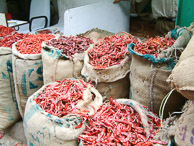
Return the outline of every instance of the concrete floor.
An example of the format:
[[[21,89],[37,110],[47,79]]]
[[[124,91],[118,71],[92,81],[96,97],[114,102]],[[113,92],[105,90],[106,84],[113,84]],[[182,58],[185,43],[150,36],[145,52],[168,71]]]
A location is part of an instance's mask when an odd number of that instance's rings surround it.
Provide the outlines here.
[[[20,143],[26,144],[26,139],[24,134],[23,121],[21,121],[23,120],[19,121],[11,127],[9,128],[5,131],[5,135],[0,139],[0,146],[13,146]]]

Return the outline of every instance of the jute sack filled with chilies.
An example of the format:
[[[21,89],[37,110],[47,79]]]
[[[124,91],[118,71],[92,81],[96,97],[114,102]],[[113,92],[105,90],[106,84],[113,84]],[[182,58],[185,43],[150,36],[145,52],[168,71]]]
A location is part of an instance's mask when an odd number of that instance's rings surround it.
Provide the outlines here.
[[[46,85],[45,85],[30,97],[29,98],[27,102],[24,119],[24,128],[25,134],[27,141],[27,145],[30,146],[34,145],[47,146],[51,145],[54,146],[77,146],[77,137],[82,133],[85,128],[86,122],[81,120],[79,119],[81,119],[82,111],[80,111],[81,114],[72,114],[70,113],[61,117],[55,116],[44,111],[34,100],[36,98],[40,95],[45,92],[46,87],[50,86],[54,86],[57,88],[58,83],[54,82],[56,83],[50,83]],[[96,89],[90,86],[91,87],[88,86],[83,92],[83,100],[79,101],[78,102],[76,106],[77,107],[84,110],[84,109],[89,110],[90,114],[90,115],[94,114],[94,109],[97,110],[102,104],[102,97]],[[92,105],[95,108],[91,108]],[[82,126],[80,123],[83,122]],[[63,109],[59,110],[62,111]],[[78,127],[76,126],[81,125]]]
[[[127,34],[123,32],[124,33],[119,33],[119,35],[114,35],[107,37],[106,37],[98,42],[96,47],[95,44],[90,46],[90,48],[85,52],[84,59],[84,64],[83,68],[81,72],[82,76],[86,78],[86,80],[91,81],[96,83],[96,87],[99,92],[104,96],[104,99],[109,98],[110,95],[113,99],[118,98],[127,98],[129,93],[129,79],[127,74],[128,74],[130,70],[130,66],[131,58],[130,56],[126,54],[121,57],[122,58],[120,62],[118,64],[108,65],[105,66],[103,62],[107,61],[108,60],[103,61],[103,57],[105,56],[101,54],[105,52],[105,51],[100,52],[96,53],[97,55],[101,56],[99,61],[97,58],[96,63],[100,65],[99,66],[91,63],[90,52],[92,52],[95,48],[95,47],[99,48],[102,44],[106,44],[107,39],[109,44],[115,44],[110,40],[114,40],[117,38],[120,42],[124,40],[124,38],[128,37],[129,34]],[[120,55],[116,56],[115,55],[113,50],[112,52],[108,53],[110,54],[109,62],[108,64],[117,57]],[[116,52],[115,46],[110,46],[106,49],[108,50],[115,49],[115,53]],[[123,41],[118,47],[122,46],[125,48],[121,48],[124,50],[128,48],[123,46]],[[118,36],[123,36],[123,38],[119,38]],[[132,35],[131,37],[131,41],[133,39]],[[111,47],[115,47],[115,48],[111,48]]]
[[[152,139],[155,143],[162,143],[166,145],[167,143],[160,141],[157,142],[158,139],[157,139],[153,140],[153,137],[156,133],[156,132],[160,127],[160,120],[158,116],[151,112],[144,106],[133,100],[127,99],[120,99],[114,100],[110,99],[110,102],[107,102],[102,105],[95,114],[91,117],[93,124],[90,124],[86,129],[79,137],[80,142],[79,145],[80,146],[96,144],[100,143],[101,145],[106,144],[110,146],[111,145],[136,145],[140,146],[149,145],[153,145]],[[132,109],[132,111],[128,111],[127,107],[124,106],[126,105]],[[122,117],[122,120],[118,120],[118,116]],[[138,134],[134,138],[131,134],[132,132],[134,135]],[[125,129],[126,125],[125,126],[126,123],[128,127],[130,127]],[[120,130],[126,130],[125,132],[121,132]],[[140,131],[141,127],[144,132]],[[129,119],[125,118],[127,117],[131,117]],[[152,121],[154,118],[155,122]],[[127,113],[128,115],[124,114]],[[129,115],[132,114],[132,116]],[[129,125],[127,124],[130,123]]]
[[[158,59],[152,55],[148,54],[144,55],[138,53],[133,50],[134,46],[132,43],[131,45],[129,45],[128,49],[132,55],[132,60],[130,68],[130,98],[146,106],[152,111],[157,114],[159,114],[159,108],[163,99],[165,96],[171,89],[167,82],[166,81],[172,70],[175,64],[174,60],[172,59],[168,59],[164,58]],[[169,113],[174,111],[179,110],[184,103],[185,99],[181,95],[176,92],[174,92],[169,100],[166,105],[164,113],[164,118],[168,117]]]
[[[172,45],[175,47],[181,47],[185,48],[186,47],[188,43],[191,38],[192,34],[189,29],[182,27],[184,28],[177,28],[179,27],[176,28],[168,33],[166,36],[166,37],[176,39],[176,42]]]
[[[40,88],[43,84],[42,67],[42,63],[41,54],[22,54],[17,51],[15,44],[13,44],[13,49],[12,47],[13,53],[12,57],[13,67],[13,72],[15,88],[16,96],[17,101],[20,113],[22,117],[23,118],[26,102],[29,96],[30,96]]]
[[[159,57],[164,58],[164,57],[167,58],[175,57],[176,60],[178,60],[178,59],[185,48],[190,40],[192,36],[191,29],[189,28],[175,28],[175,29],[169,32],[166,36],[166,37],[176,39],[175,43],[170,47],[167,48],[169,49],[163,50],[162,51],[159,55]]]
[[[72,36],[68,37],[64,36],[62,36],[57,39],[53,39],[51,40],[47,43],[43,43],[42,46],[42,50],[43,70],[44,84],[46,84],[52,82],[56,80],[61,80],[74,77],[75,78],[81,78],[81,70],[83,66],[83,52],[88,49],[89,45],[93,42],[88,38],[80,36]]]
[[[193,125],[194,121],[194,103],[193,101],[189,101],[185,106],[183,110],[184,113],[181,115],[176,124],[174,127],[175,127],[175,137],[174,135],[175,142],[177,145],[178,146],[190,146],[194,145],[194,123]]]
[[[41,47],[42,42],[45,41],[49,40],[55,37],[57,37],[51,34],[37,34],[35,35],[30,35],[28,36],[24,39],[13,44],[12,46],[12,50],[13,56],[12,54],[13,69],[14,83],[15,87],[16,97],[20,113],[23,119],[23,117],[26,103],[28,97],[30,96],[40,88],[43,84],[42,68]]]
[[[172,88],[176,88],[176,90],[182,94],[185,97],[190,100],[194,101],[194,81],[193,77],[194,71],[193,67],[194,63],[194,37],[193,35],[187,46],[181,55],[179,60],[177,64],[174,69],[173,69],[171,74],[169,77],[168,81],[171,85]]]
[[[11,48],[4,47],[0,47],[0,130],[4,130],[16,122],[20,117],[17,105],[15,94],[13,78],[12,61],[12,52]]]
[[[190,146],[194,145],[193,137],[194,135],[193,130],[194,132],[194,124],[193,126],[194,118],[194,102],[189,100],[188,100],[183,107],[181,112],[177,112],[172,115],[168,118],[162,123],[162,127],[156,135],[155,138],[165,141],[169,143],[168,146],[176,145],[177,146]]]

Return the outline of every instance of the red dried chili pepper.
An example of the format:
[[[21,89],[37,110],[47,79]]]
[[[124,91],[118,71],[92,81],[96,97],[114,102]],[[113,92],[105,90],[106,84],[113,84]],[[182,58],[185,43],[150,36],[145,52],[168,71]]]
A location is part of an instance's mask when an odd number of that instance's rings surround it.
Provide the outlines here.
[[[175,40],[167,38],[168,37],[163,37],[155,36],[157,37],[153,38],[152,37],[147,39],[145,42],[141,43],[137,43],[134,47],[134,49],[133,47],[134,51],[139,53],[143,55],[148,54],[152,55],[156,57],[157,57],[161,50],[166,50],[166,49],[174,44]]]
[[[91,84],[78,80],[65,79],[62,81],[56,81],[59,83],[52,85],[48,85],[37,98],[34,99],[34,100],[42,109],[51,114],[60,117],[62,117],[69,114],[74,113],[75,115],[75,113],[79,114],[79,113],[79,109],[76,106],[76,105],[79,101],[83,99],[83,92],[88,86],[92,86]],[[83,110],[80,114],[80,115],[84,112]],[[79,127],[81,124],[77,127],[75,128],[79,128]],[[84,114],[81,116],[85,116]],[[83,121],[82,117],[81,120]]]
[[[99,40],[99,42],[95,44],[93,49],[92,49],[88,52],[89,60],[89,64],[91,64],[94,68],[95,69],[102,69],[118,64],[124,59],[127,54],[129,54],[127,50],[127,45],[130,43],[135,43],[138,41],[133,36],[129,34],[128,36],[124,35],[120,36],[118,35],[114,35],[106,37],[102,40]]]
[[[81,128],[83,124],[83,119],[84,118],[80,117],[81,121],[80,124],[74,127],[76,129]]]
[[[93,41],[88,38],[81,36],[72,36],[68,37],[64,36],[62,36],[58,39],[53,39],[46,43],[48,46],[52,46],[56,48],[57,48],[62,51],[62,55],[63,54],[71,59],[74,54],[77,53],[82,53],[86,50],[88,49],[89,45],[93,43]]]
[[[0,37],[5,37],[3,36],[14,34],[12,33],[16,32],[16,30],[12,28],[8,27],[7,27],[0,25]]]
[[[154,118],[149,118],[148,116],[148,123],[153,126],[155,126],[155,129],[151,129],[149,138],[146,138],[146,133],[143,128],[143,124],[140,118],[140,115],[132,108],[127,105],[124,105],[120,104],[115,100],[110,99],[110,102],[105,104],[101,106],[93,116],[87,118],[90,119],[89,126],[86,126],[86,128],[84,132],[77,138],[83,142],[81,143],[85,146],[94,145],[102,146],[100,145],[115,145],[136,146],[149,146],[157,143],[160,144],[164,145],[168,144],[162,141],[154,140],[152,139],[153,137],[156,133],[158,129],[157,124],[158,126],[160,122],[159,117],[156,121]]]
[[[16,45],[16,49],[22,54],[37,54],[41,53],[41,45],[43,41],[47,41],[55,37],[54,35],[50,34],[39,34],[35,35],[30,35],[26,38],[21,41],[19,41]]]
[[[29,36],[27,35],[29,34],[16,33],[14,34],[5,36],[4,38],[0,39],[0,47],[8,47],[12,48],[12,44],[18,41],[19,40],[21,40]]]

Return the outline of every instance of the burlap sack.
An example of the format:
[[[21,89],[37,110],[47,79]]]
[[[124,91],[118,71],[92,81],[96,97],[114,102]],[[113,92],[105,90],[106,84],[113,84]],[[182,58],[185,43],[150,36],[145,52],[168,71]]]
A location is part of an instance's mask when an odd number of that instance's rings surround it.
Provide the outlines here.
[[[114,98],[112,99],[119,98],[128,98],[129,96],[129,91],[130,85],[129,78],[129,74],[128,74],[123,78],[113,82],[97,82],[97,85],[96,86],[98,91],[103,95],[105,99],[108,99],[110,97]]]
[[[190,40],[191,38],[192,33],[188,30],[186,29],[188,28],[175,28],[175,29],[169,32],[168,33],[166,36],[166,37],[176,39],[175,44],[174,42],[173,47],[177,47],[177,48],[181,47],[185,48]]]
[[[157,118],[159,118],[156,115],[149,111],[139,103],[133,100],[129,99],[117,99],[117,102],[121,103],[119,104],[124,104],[132,107],[139,113],[144,129],[145,133],[146,131],[146,135],[147,139],[149,137],[151,128],[149,123],[148,120],[150,117]]]
[[[134,108],[135,111],[138,112],[139,115],[143,125],[142,125],[143,127],[147,138],[149,138],[150,134],[151,126],[148,121],[150,117],[151,119],[151,117],[154,118],[159,118],[156,115],[149,111],[139,103],[133,100],[129,99],[117,99],[117,102],[121,104],[127,105],[133,108]],[[82,143],[82,141],[80,141],[79,146],[85,146]]]
[[[177,61],[178,61],[180,56],[184,50],[191,38],[192,34],[189,30],[186,29],[188,28],[176,28],[174,29],[167,34],[166,37],[176,39],[175,43],[170,47],[169,47],[165,50],[161,50],[160,55],[159,53],[158,58],[172,58]]]
[[[71,60],[64,55],[62,54],[60,50],[51,46],[47,46],[45,42],[43,42],[42,45],[42,52],[43,70],[44,84],[51,83],[49,82],[53,82],[56,80],[62,80],[68,78],[73,78],[71,77],[77,78],[81,78],[81,70],[83,66],[83,53],[78,53],[74,54],[73,59],[74,60]]]
[[[175,142],[174,141],[174,137],[176,129],[175,126],[177,124],[178,116],[172,116],[172,117],[170,116],[169,118],[165,119],[162,123],[162,125],[160,129],[156,134],[154,137],[154,139],[160,140],[165,142],[168,143],[168,146],[174,146]],[[160,144],[159,144],[155,144],[152,146],[164,146]]]
[[[13,137],[9,136],[11,135],[5,134],[0,140],[0,145],[3,146],[24,146],[24,143],[21,142]]]
[[[176,90],[182,94],[185,97],[189,99],[194,101],[194,79],[193,77],[194,71],[193,67],[194,63],[194,37],[193,35],[190,41],[185,49],[181,55],[179,61],[175,67],[172,71],[172,73],[169,77],[168,81],[171,85],[172,88],[176,88]]]
[[[70,60],[69,58],[62,54],[60,50],[51,46],[47,46],[45,42],[43,42],[42,47],[42,52],[43,68],[44,84],[51,83],[49,82],[53,82],[56,80],[62,80],[68,78],[73,78],[71,77],[77,78],[81,78],[81,70],[83,67],[83,63],[84,53],[77,53],[73,56],[73,60]],[[111,34],[113,34],[109,32],[104,30],[98,29],[97,28],[86,32],[87,33],[80,34],[77,36],[84,36],[89,38],[95,42],[97,42],[98,39],[102,39],[106,36]]]
[[[178,146],[190,146],[194,145],[194,123],[193,125],[194,121],[194,103],[193,101],[189,101],[189,102],[184,112],[178,120],[178,122],[175,127],[176,128],[175,135],[175,141]]]
[[[11,48],[1,47],[0,48],[0,130],[3,130],[7,128],[16,122],[20,117],[19,113],[15,96],[14,84],[13,79],[12,60],[12,52]]]
[[[130,98],[146,106],[152,111],[157,114],[159,114],[159,108],[163,99],[165,96],[171,89],[167,82],[166,81],[172,70],[174,66],[174,62],[171,62],[172,60],[161,60],[154,59],[154,57],[150,58],[148,57],[152,55],[143,55],[137,56],[140,54],[136,54],[133,50],[132,60],[130,68]],[[184,103],[184,99],[181,95],[176,92],[175,92],[170,96],[172,97],[168,100],[164,113],[164,117],[168,117],[168,113],[174,111],[179,110]],[[148,60],[148,58],[152,60],[152,61]],[[131,51],[131,48],[127,48],[130,49]]]
[[[119,65],[115,65],[107,68],[105,69],[94,69],[94,67],[93,66],[89,64],[89,58],[88,54],[89,50],[93,48],[93,45],[90,45],[89,49],[85,52],[84,59],[84,64],[83,68],[81,72],[82,76],[84,76],[88,81],[92,81],[96,82],[96,86],[97,90],[101,93],[104,98],[108,98],[111,96],[113,99],[118,98],[126,98],[128,97],[129,89],[129,79],[127,75],[129,73],[130,69],[130,63],[131,59],[130,56],[126,56],[121,62]]]
[[[75,129],[74,127],[78,124],[80,123],[80,117],[77,115],[68,115],[61,118],[52,115],[45,112],[41,109],[39,105],[37,105],[33,99],[37,97],[48,84],[46,85],[45,85],[30,97],[29,98],[27,102],[24,119],[24,126],[25,134],[27,141],[27,145],[29,146],[33,145],[36,146],[40,145],[41,146],[77,146],[77,137],[82,133],[85,128],[85,123],[80,127],[82,128]],[[90,110],[90,114],[94,114],[93,108],[89,108],[91,104],[92,105],[94,106],[96,110],[102,105],[102,97],[97,90],[92,87],[89,87],[88,91],[84,94],[84,98],[85,100],[78,103],[79,108],[80,107],[85,107]],[[85,101],[92,92],[95,96],[95,99],[91,101]],[[48,85],[54,84],[56,83],[51,83]],[[84,103],[88,103],[84,106]]]
[[[96,28],[95,28],[93,29],[92,29],[82,34],[77,35],[80,36],[84,36],[90,38],[93,42],[97,42],[99,38],[100,39],[104,39],[105,37],[109,35],[113,35],[115,33],[108,32],[108,31]]]
[[[22,117],[23,118],[26,102],[29,96],[30,96],[40,88],[43,84],[42,67],[42,63],[41,54],[22,54],[17,51],[15,44],[14,43],[12,47],[13,53],[12,57],[13,67],[13,71],[14,81],[16,96],[17,101],[20,113]]]

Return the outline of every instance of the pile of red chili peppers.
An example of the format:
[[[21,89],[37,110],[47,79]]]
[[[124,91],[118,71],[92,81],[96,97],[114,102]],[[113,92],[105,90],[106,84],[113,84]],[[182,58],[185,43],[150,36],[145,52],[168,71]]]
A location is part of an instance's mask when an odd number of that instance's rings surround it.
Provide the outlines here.
[[[127,35],[129,36],[124,35],[118,36],[120,35],[114,35],[106,37],[102,40],[95,44],[93,49],[92,49],[88,52],[89,58],[89,64],[91,64],[94,68],[95,69],[104,69],[111,66],[119,64],[124,59],[127,54],[129,54],[127,50],[127,45],[130,43],[134,43],[136,44],[138,42],[137,39],[133,38],[133,36],[129,34]]]
[[[88,38],[81,36],[72,36],[68,37],[64,36],[62,36],[58,39],[53,39],[46,43],[48,46],[52,46],[62,51],[62,55],[63,54],[71,59],[74,54],[77,53],[82,53],[86,50],[88,49],[89,45],[93,43],[93,41]]]
[[[142,43],[137,43],[134,47],[134,51],[139,53],[143,55],[148,54],[152,55],[156,57],[157,57],[161,50],[165,50],[169,47],[173,45],[176,40],[170,39],[166,37],[162,37],[156,36],[155,38],[151,38],[153,37],[146,39],[148,40]]]
[[[12,48],[12,44],[18,41],[19,40],[21,40],[27,37],[28,35],[29,34],[15,33],[14,34],[5,36],[4,38],[0,39],[0,47],[8,47]]]
[[[22,54],[37,54],[41,53],[41,45],[43,41],[47,41],[55,37],[54,35],[50,34],[39,34],[35,35],[30,35],[26,38],[21,41],[19,41],[16,45],[16,49]]]
[[[124,105],[120,104],[115,100],[110,99],[110,102],[103,105],[99,108],[95,114],[88,119],[89,123],[89,126],[86,126],[86,128],[84,132],[79,136],[79,139],[82,140],[82,144],[85,146],[104,146],[102,145],[111,146],[149,146],[153,144],[159,144],[166,145],[167,143],[157,140],[153,140],[154,135],[155,135],[157,130],[153,128],[159,128],[160,126],[160,118],[156,119],[152,117],[149,117],[149,121],[147,122],[151,125],[150,136],[146,139],[146,134],[142,125],[142,123],[139,114],[131,107],[127,105]]]
[[[83,91],[89,86],[93,86],[88,83],[81,81],[83,80],[77,80],[65,79],[62,81],[57,81],[57,84],[52,85],[48,85],[37,98],[34,99],[34,100],[44,111],[49,113],[55,116],[62,117],[69,114],[74,113],[72,112],[77,113],[75,112],[80,110],[76,107],[76,105],[79,101],[83,99]]]
[[[13,34],[16,30],[12,28],[8,27],[7,27],[0,25],[0,37],[4,37],[4,36]]]

